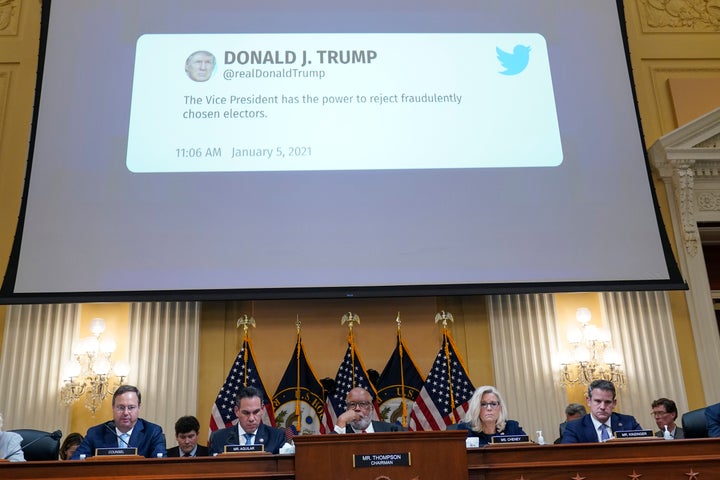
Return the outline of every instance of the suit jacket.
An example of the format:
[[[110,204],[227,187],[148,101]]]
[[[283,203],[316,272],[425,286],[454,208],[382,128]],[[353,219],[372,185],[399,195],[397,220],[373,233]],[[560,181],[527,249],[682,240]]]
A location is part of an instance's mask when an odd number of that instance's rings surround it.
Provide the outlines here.
[[[0,431],[0,459],[5,459],[8,455],[12,455],[7,459],[10,461],[25,461],[23,450],[21,448],[22,436],[16,432]]]
[[[571,421],[567,425],[561,443],[565,444],[570,443],[598,443],[598,439],[597,432],[591,418],[591,414],[587,414],[579,419]],[[624,430],[641,430],[642,428],[633,416],[615,413],[611,413],[611,428],[613,432]]]
[[[479,445],[485,445],[491,443],[493,436],[504,435],[527,435],[520,426],[518,422],[514,420],[507,420],[503,431],[495,434],[486,434],[483,432],[478,432],[474,431],[469,423],[461,422],[457,424],[457,430],[468,430],[468,437],[477,437],[479,440]]]
[[[392,423],[380,421],[371,421],[375,433],[376,432],[391,432],[406,431],[406,429],[400,425]],[[357,433],[349,423],[346,427],[346,433]]]
[[[711,437],[720,437],[720,403],[719,403],[705,407],[705,414],[707,426],[708,436]]]
[[[150,422],[140,418],[134,426],[129,442],[129,447],[133,448],[137,448],[138,455],[148,458],[155,458],[158,454],[167,455],[165,439],[162,429],[159,425]],[[70,459],[76,460],[79,459],[81,454],[91,457],[95,455],[96,448],[118,448],[118,438],[115,432],[114,422],[110,421],[90,428],[82,442]]]
[[[198,457],[205,456],[210,456],[209,448],[198,444],[194,457]],[[167,450],[167,457],[180,457],[180,450],[178,445]]]
[[[285,436],[285,431],[282,429],[271,427],[264,424],[260,424],[256,433],[254,442],[257,444],[263,444],[266,452],[277,454],[286,441]],[[209,440],[210,446],[210,455],[223,453],[225,445],[233,445],[244,444],[244,440],[241,442],[238,435],[238,424],[233,426],[215,431],[211,435]]]

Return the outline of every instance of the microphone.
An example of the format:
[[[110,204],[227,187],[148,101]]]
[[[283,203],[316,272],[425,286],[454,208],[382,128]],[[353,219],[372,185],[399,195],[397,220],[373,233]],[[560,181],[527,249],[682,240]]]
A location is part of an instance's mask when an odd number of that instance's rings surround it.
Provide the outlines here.
[[[115,426],[114,421],[111,421],[104,424],[104,426],[123,444],[125,444],[125,447],[120,447],[123,448],[129,448],[129,440],[128,438],[127,443],[121,436],[117,435]]]
[[[59,440],[62,436],[62,430],[56,430],[56,431],[39,436],[13,452],[5,456],[2,460],[7,460],[19,452],[39,441],[46,438],[50,438],[54,440]]]

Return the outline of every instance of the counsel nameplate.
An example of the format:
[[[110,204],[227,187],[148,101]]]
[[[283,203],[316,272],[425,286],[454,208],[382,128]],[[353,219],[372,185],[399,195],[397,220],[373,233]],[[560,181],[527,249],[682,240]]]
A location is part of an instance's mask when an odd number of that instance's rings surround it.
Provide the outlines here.
[[[96,448],[95,453],[96,456],[126,456],[128,455],[137,456],[137,448],[118,448]]]

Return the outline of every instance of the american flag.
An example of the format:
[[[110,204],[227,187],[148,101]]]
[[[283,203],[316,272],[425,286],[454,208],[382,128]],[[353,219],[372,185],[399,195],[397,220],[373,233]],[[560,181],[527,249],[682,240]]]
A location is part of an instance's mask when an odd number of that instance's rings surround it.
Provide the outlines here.
[[[327,397],[321,428],[321,433],[328,433],[333,431],[335,422],[340,414],[346,411],[346,398],[347,394],[352,388],[359,387],[365,388],[369,392],[373,398],[374,407],[373,412],[373,419],[378,421],[379,415],[376,401],[377,393],[368,378],[367,372],[357,352],[351,335],[349,338],[348,348],[335,378],[335,392]]]
[[[467,409],[467,403],[471,398],[475,388],[469,378],[466,367],[462,359],[458,356],[456,347],[447,330],[443,328],[443,343],[437,355],[423,387],[415,401],[410,417],[409,430],[419,431],[426,430],[445,430],[448,425],[456,423],[463,417]]]
[[[223,428],[232,426],[238,422],[234,409],[236,396],[242,387],[251,386],[256,388],[262,393],[264,405],[263,418],[264,423],[274,426],[275,422],[271,399],[268,395],[258,371],[252,350],[251,342],[246,334],[243,341],[242,347],[229,371],[228,375],[214,402],[209,423],[211,432]]]

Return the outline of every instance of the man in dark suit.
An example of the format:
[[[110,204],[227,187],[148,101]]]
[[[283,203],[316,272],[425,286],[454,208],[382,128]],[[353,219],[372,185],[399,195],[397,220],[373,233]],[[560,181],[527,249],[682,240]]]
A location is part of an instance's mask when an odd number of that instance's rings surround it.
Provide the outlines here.
[[[190,457],[209,456],[209,450],[206,446],[198,445],[198,437],[200,425],[198,419],[193,416],[183,416],[178,419],[175,424],[175,433],[178,446],[168,449],[168,457]]]
[[[262,395],[259,390],[253,387],[244,387],[237,395],[234,411],[239,421],[237,425],[215,431],[210,435],[210,454],[223,453],[226,445],[255,445],[260,444],[264,446],[264,451],[276,454],[285,443],[285,430],[268,426],[262,423],[263,407]]]
[[[590,412],[579,419],[569,422],[566,427],[561,443],[592,443],[603,442],[613,437],[613,432],[625,430],[641,430],[642,428],[633,416],[612,413],[616,405],[616,391],[613,383],[606,380],[595,380],[589,385],[587,393],[587,403],[590,408]]]
[[[368,391],[361,387],[357,387],[350,390],[346,397],[346,412],[342,413],[336,420],[333,432],[342,434],[347,433],[395,432],[406,430],[401,426],[396,424],[380,421],[375,421],[371,420],[371,413],[373,404],[371,395]]]
[[[113,420],[90,428],[82,442],[72,456],[73,460],[79,459],[81,455],[88,457],[93,456],[97,448],[136,448],[138,455],[150,458],[167,455],[164,434],[160,426],[140,418],[141,402],[141,394],[137,387],[129,385],[122,385],[114,392],[112,401],[113,415]]]
[[[706,407],[705,410],[705,414],[707,426],[708,436],[711,437],[720,437],[720,402]]]

